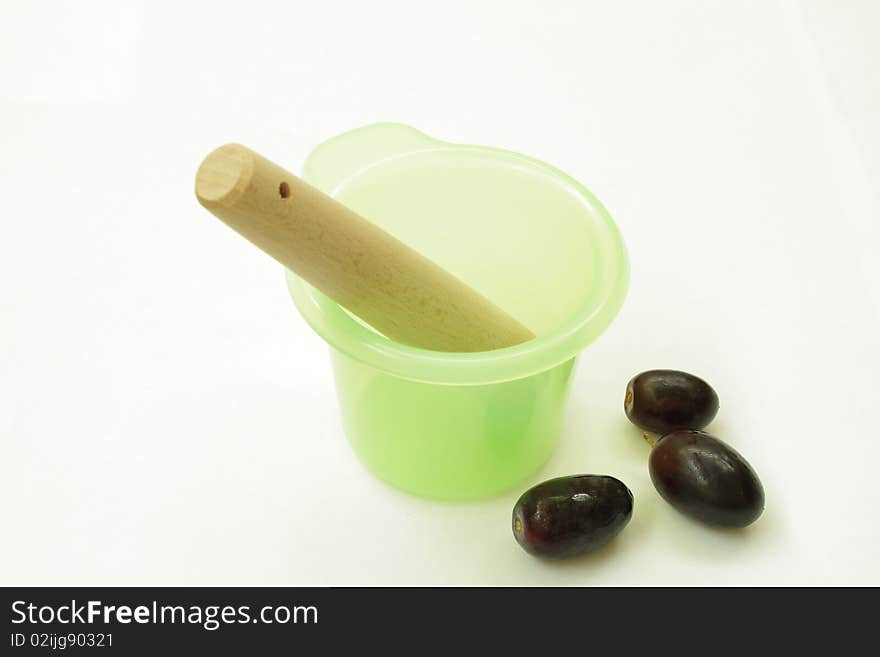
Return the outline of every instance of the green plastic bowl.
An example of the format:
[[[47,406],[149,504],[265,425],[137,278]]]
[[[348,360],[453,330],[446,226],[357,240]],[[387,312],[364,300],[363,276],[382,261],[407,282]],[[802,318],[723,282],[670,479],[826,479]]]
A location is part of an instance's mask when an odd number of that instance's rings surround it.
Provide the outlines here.
[[[342,134],[316,147],[305,164],[303,177],[462,279],[533,330],[538,337],[522,345],[487,352],[445,353],[410,347],[385,338],[289,271],[287,281],[293,300],[308,323],[329,344],[345,432],[360,460],[379,478],[410,493],[438,499],[474,499],[504,492],[534,474],[550,455],[557,441],[576,356],[608,326],[621,306],[628,284],[628,261],[622,239],[610,215],[591,193],[567,175],[537,160],[504,150],[437,141],[403,124],[375,124]]]

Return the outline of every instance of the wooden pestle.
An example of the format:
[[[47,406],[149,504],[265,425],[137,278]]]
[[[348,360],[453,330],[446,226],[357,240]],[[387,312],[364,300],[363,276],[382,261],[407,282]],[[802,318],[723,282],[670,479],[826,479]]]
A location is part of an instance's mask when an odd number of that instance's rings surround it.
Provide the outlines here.
[[[408,345],[440,351],[469,352],[497,349],[519,344],[535,337],[532,332],[493,303],[442,268],[337,201],[244,146],[229,143],[208,154],[197,172],[195,190],[199,202],[217,217],[296,274],[391,339]]]

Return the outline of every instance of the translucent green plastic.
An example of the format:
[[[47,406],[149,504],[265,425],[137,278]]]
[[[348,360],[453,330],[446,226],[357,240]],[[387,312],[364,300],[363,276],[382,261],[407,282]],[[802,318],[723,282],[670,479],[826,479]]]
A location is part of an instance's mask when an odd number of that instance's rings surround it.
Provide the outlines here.
[[[628,284],[628,262],[623,241],[607,211],[585,188],[563,173],[534,159],[500,149],[440,142],[404,125],[375,124],[346,133],[317,146],[304,165],[303,178],[333,196],[461,278],[533,330],[538,338],[515,347],[479,353],[441,353],[391,342],[288,271],[288,285],[294,301],[308,323],[329,344],[345,432],[355,452],[371,472],[388,483],[414,494],[441,499],[473,499],[501,493],[533,475],[550,455],[557,441],[576,356],[608,326],[621,306]]]

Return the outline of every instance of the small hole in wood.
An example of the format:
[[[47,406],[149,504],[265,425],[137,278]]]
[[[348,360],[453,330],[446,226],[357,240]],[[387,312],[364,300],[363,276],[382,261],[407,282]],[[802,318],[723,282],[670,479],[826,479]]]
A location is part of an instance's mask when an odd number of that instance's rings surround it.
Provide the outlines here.
[[[281,182],[278,189],[280,197],[284,199],[288,198],[290,195],[290,188],[288,182]]]

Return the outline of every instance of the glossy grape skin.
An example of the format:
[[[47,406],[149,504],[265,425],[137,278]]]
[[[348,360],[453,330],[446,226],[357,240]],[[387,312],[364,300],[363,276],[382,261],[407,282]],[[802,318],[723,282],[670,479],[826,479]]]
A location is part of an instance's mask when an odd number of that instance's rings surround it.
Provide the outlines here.
[[[641,373],[632,378],[627,385],[624,406],[625,412],[630,421],[646,431],[662,434],[678,429],[702,429],[710,423],[719,410],[719,398],[710,385],[698,377],[685,372],[674,370],[650,370]]]
[[[514,507],[512,521],[514,535],[518,543],[530,554],[546,558],[561,558],[587,553],[607,543],[625,527],[632,516],[633,496],[625,484],[613,477],[600,475],[575,475],[548,480],[524,492]]]
[[[649,472],[655,487],[664,499],[681,512],[710,525],[725,527],[744,527],[754,522],[763,512],[765,500],[763,487],[755,471],[739,453],[722,441],[704,432],[688,430],[679,430],[665,435],[654,445],[649,458]]]

